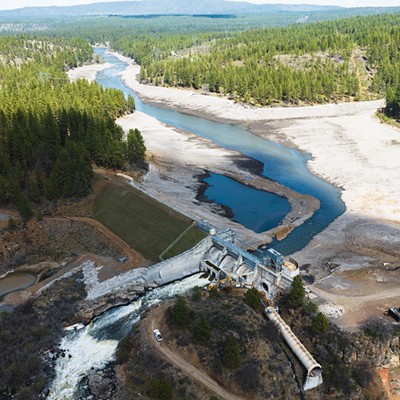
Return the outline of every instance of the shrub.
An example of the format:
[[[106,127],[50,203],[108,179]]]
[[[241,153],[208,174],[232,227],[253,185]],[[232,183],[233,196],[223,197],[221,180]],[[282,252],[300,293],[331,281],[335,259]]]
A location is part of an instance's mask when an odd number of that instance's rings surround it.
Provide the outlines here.
[[[149,396],[154,399],[159,400],[172,400],[173,396],[173,388],[170,382],[165,379],[152,378],[150,381],[149,388]]]
[[[180,296],[176,296],[175,304],[171,307],[171,319],[173,324],[181,327],[185,327],[189,325],[190,321],[190,317],[189,308],[187,302],[185,298]]]
[[[207,319],[203,316],[201,316],[199,320],[196,324],[194,328],[194,336],[197,341],[204,344],[207,343],[210,338],[211,334],[211,327]]]
[[[198,286],[195,286],[192,290],[192,300],[195,301],[199,301],[201,298],[202,288]]]
[[[385,342],[392,338],[394,334],[393,329],[393,325],[385,324],[381,319],[377,318],[376,319],[372,319],[366,322],[363,327],[364,332],[367,336],[371,337],[380,342]]]
[[[222,361],[224,366],[228,368],[235,369],[239,367],[241,361],[239,344],[234,336],[230,336],[226,341],[223,348],[223,356]]]
[[[324,333],[327,329],[329,325],[329,322],[327,318],[323,313],[319,312],[316,316],[313,321],[313,326],[312,324],[313,330],[317,333]]]
[[[235,375],[236,380],[244,391],[256,391],[260,386],[260,370],[259,366],[255,362],[255,360],[250,360],[252,361],[247,363],[240,368]]]
[[[39,209],[36,213],[36,220],[38,221],[42,221],[43,219],[43,215],[41,211]]]
[[[9,230],[13,230],[16,229],[17,226],[15,221],[11,216],[8,220],[8,222],[7,226]]]
[[[255,288],[250,288],[245,294],[245,303],[255,310],[257,311],[259,307],[260,303],[260,295],[257,289]]]
[[[318,306],[314,303],[312,301],[308,301],[304,304],[304,308],[305,312],[309,315],[314,315],[318,313]]]

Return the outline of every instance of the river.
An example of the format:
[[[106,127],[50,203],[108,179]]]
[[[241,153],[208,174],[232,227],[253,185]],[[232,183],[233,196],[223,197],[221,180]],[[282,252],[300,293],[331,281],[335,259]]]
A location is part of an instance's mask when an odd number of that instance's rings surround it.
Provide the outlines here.
[[[297,228],[282,241],[273,241],[272,247],[284,254],[288,255],[302,249],[314,236],[320,232],[345,211],[345,206],[340,196],[341,190],[312,174],[307,167],[307,161],[311,159],[311,155],[260,137],[248,131],[245,125],[224,124],[172,110],[164,109],[141,101],[135,93],[122,82],[120,73],[127,68],[127,63],[110,54],[103,48],[95,48],[95,52],[101,55],[112,67],[105,69],[97,74],[96,81],[104,87],[121,89],[126,96],[130,95],[134,97],[137,110],[147,114],[168,125],[188,131],[212,141],[222,147],[238,151],[264,164],[263,175],[282,184],[298,192],[314,196],[320,200],[321,206],[308,221]],[[217,203],[229,207],[238,214],[243,212],[237,208],[249,206],[245,201],[239,206],[230,203],[226,195],[226,187],[231,184],[226,177],[219,178],[219,184],[213,187],[211,198]],[[266,226],[270,225],[270,215],[275,213],[272,204],[270,212],[264,208],[258,216],[259,223]],[[252,188],[249,192],[246,186],[239,184],[230,197],[243,197],[245,189],[250,194],[256,195],[257,190]],[[254,230],[254,226],[245,218],[241,218],[240,223]],[[282,208],[281,202],[276,201],[277,208]],[[204,194],[207,198],[210,193],[206,190]]]
[[[274,242],[273,247],[286,254],[299,250],[336,218],[344,212],[345,208],[340,196],[340,190],[310,173],[306,165],[311,156],[291,148],[267,140],[250,133],[245,126],[224,124],[143,103],[134,93],[121,82],[120,74],[128,65],[116,57],[106,53],[106,49],[96,48],[96,52],[104,57],[105,61],[111,63],[112,67],[98,73],[96,79],[102,86],[118,88],[128,95],[133,95],[136,102],[136,109],[172,126],[189,131],[209,139],[220,146],[238,151],[263,163],[263,175],[295,190],[316,197],[321,201],[321,207],[310,220],[295,230],[283,242]],[[79,330],[69,330],[62,340],[60,347],[66,351],[66,357],[59,358],[56,365],[56,377],[51,386],[50,399],[67,400],[80,397],[86,398],[80,391],[78,383],[91,369],[101,368],[114,359],[115,350],[119,342],[139,320],[142,312],[152,305],[184,292],[197,285],[202,286],[208,282],[197,275],[153,290],[129,305],[110,310],[94,320],[87,326]],[[270,197],[268,204],[249,213],[249,209],[259,202],[259,191],[231,181],[220,175],[212,174],[207,180],[209,187],[204,194],[220,204],[230,207],[242,224],[252,226],[254,230],[268,229],[278,222],[288,210],[280,197]],[[235,198],[238,204],[233,204],[230,198]],[[230,196],[225,196],[228,189]],[[253,206],[248,200],[253,200]]]
[[[79,392],[78,382],[92,369],[98,369],[106,366],[108,362],[113,361],[118,342],[129,333],[133,325],[140,320],[140,315],[149,307],[167,299],[173,298],[175,295],[184,293],[196,286],[203,286],[208,283],[208,279],[200,278],[200,274],[198,274],[153,290],[129,305],[112,309],[95,319],[87,326],[79,330],[68,331],[62,340],[60,348],[66,350],[66,356],[58,359],[56,366],[56,377],[51,386],[51,392],[48,398],[52,400],[69,400],[77,398],[83,394]]]

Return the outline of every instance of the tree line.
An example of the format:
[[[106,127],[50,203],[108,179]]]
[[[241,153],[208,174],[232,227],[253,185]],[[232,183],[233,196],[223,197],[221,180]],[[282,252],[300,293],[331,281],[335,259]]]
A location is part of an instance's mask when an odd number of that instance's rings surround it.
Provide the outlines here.
[[[388,104],[387,111],[395,115],[399,115],[400,83],[400,53],[397,46],[400,41],[400,13],[365,17],[359,17],[326,22],[269,29],[255,29],[231,34],[210,42],[209,52],[198,52],[195,46],[188,54],[173,55],[162,59],[153,57],[151,62],[143,63],[141,80],[151,84],[181,87],[189,87],[227,95],[236,100],[261,105],[270,105],[276,103],[296,104],[303,103],[310,104],[375,98],[379,96],[386,96]]]
[[[31,215],[30,203],[46,198],[52,200],[62,197],[78,197],[86,195],[90,190],[92,178],[92,163],[109,168],[123,168],[128,163],[134,163],[144,159],[145,149],[143,139],[138,131],[129,134],[129,141],[124,140],[123,129],[115,123],[115,119],[123,114],[133,112],[135,105],[132,97],[126,99],[121,91],[114,89],[104,89],[97,84],[81,80],[71,83],[64,70],[79,63],[91,60],[92,52],[90,45],[83,41],[64,41],[60,49],[51,42],[45,42],[42,38],[41,45],[35,47],[35,57],[18,60],[18,66],[9,61],[0,65],[0,204],[16,204],[22,216],[26,219]],[[22,38],[1,37],[0,48],[5,48],[2,44],[7,43],[13,54],[1,53],[3,60],[13,60],[16,54],[22,55],[28,42]],[[69,65],[67,54],[74,54],[74,58]],[[81,50],[76,51],[78,43]]]

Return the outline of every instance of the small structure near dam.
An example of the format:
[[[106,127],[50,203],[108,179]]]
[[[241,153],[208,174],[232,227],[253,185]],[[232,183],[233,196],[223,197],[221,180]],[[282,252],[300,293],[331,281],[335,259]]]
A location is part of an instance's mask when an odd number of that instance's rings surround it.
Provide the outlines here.
[[[286,258],[272,248],[263,253],[255,249],[253,253],[249,251],[250,245],[238,238],[232,229],[220,231],[213,227],[205,221],[200,221],[199,226],[200,228],[210,233],[209,240],[209,245],[201,261],[201,269],[209,272],[215,276],[216,280],[220,281],[227,278],[232,281],[240,284],[253,286],[266,292],[268,296],[272,296],[280,289],[287,289],[291,284],[294,277],[299,274],[299,269],[297,263],[293,260]]]

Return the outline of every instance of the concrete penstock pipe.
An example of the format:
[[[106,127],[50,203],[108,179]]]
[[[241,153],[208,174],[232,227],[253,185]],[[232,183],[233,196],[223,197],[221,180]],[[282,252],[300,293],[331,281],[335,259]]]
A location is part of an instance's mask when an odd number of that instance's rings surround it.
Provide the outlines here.
[[[303,386],[304,391],[314,388],[322,384],[322,368],[311,355],[290,328],[273,308],[267,307],[265,311],[266,316],[273,322],[288,345],[306,369],[307,371],[307,376]]]

